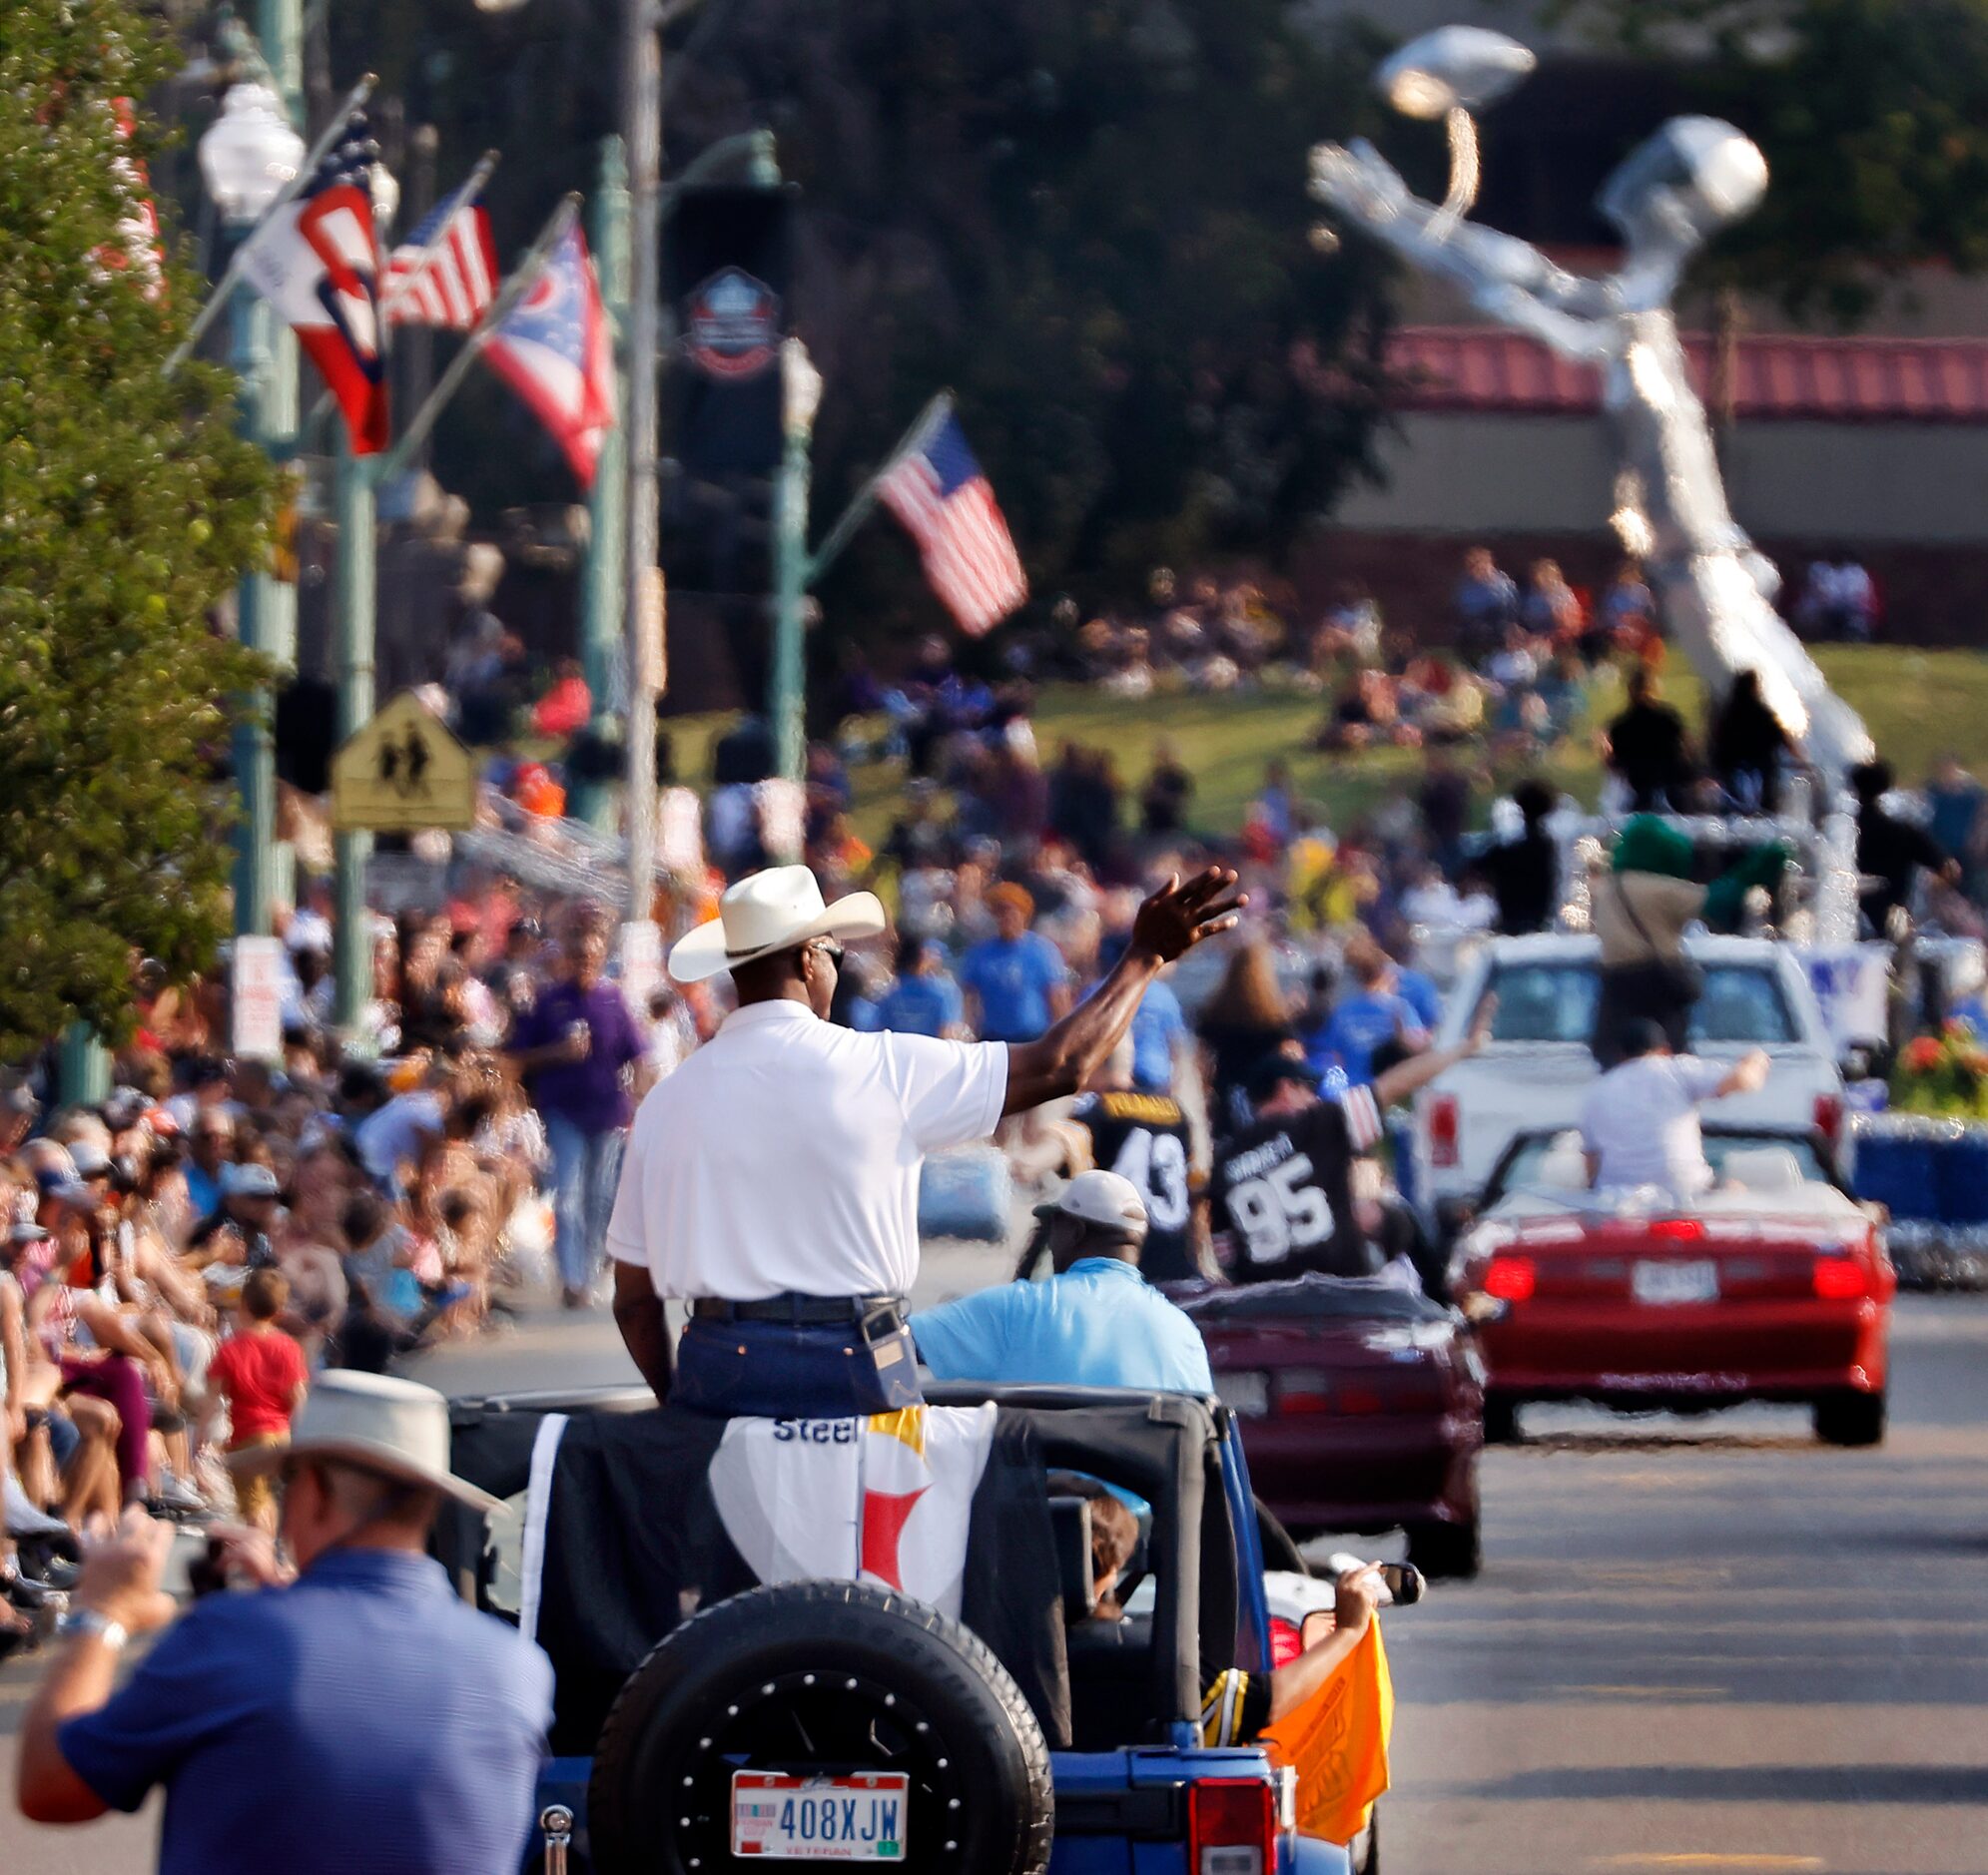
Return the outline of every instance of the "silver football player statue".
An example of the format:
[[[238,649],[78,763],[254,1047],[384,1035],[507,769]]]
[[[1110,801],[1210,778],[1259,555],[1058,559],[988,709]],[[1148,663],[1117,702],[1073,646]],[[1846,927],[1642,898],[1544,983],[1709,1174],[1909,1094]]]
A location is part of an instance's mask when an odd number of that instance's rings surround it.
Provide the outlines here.
[[[1604,406],[1616,434],[1619,466],[1615,524],[1626,545],[1644,559],[1666,625],[1708,687],[1722,696],[1740,671],[1755,671],[1763,699],[1834,795],[1848,769],[1874,753],[1867,733],[1772,606],[1779,575],[1730,514],[1703,406],[1691,386],[1670,304],[1687,261],[1720,228],[1749,214],[1764,194],[1768,171],[1760,150],[1731,124],[1700,116],[1672,118],[1627,158],[1604,185],[1597,206],[1622,234],[1627,253],[1616,273],[1593,279],[1568,274],[1527,243],[1473,223],[1461,212],[1475,192],[1475,138],[1467,131],[1469,113],[1526,76],[1533,60],[1517,43],[1480,29],[1448,27],[1410,43],[1381,68],[1380,85],[1398,109],[1448,122],[1457,177],[1443,206],[1422,201],[1369,143],[1321,144],[1311,154],[1313,196],[1418,267],[1456,282],[1483,313],[1603,372]]]

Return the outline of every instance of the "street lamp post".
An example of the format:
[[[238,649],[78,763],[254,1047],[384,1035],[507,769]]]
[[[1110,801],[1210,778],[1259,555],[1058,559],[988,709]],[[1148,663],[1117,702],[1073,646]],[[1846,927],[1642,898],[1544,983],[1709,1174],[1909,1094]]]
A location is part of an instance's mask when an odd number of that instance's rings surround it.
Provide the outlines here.
[[[200,140],[199,157],[206,186],[227,228],[244,240],[297,171],[305,153],[303,141],[290,126],[277,93],[260,82],[232,86],[218,118]],[[271,691],[265,687],[249,697],[234,732],[234,759],[243,812],[237,834],[234,929],[239,936],[269,933],[276,890],[275,784]],[[238,292],[231,301],[232,360],[239,377],[242,433],[272,453],[289,442],[298,418],[295,347],[278,345],[274,312],[260,296]],[[295,659],[295,592],[266,566],[246,570],[238,592],[239,637],[245,646],[264,655],[281,671]]]
[[[373,713],[376,618],[376,505],[372,458],[352,454],[350,436],[341,427],[334,476],[333,652],[336,663],[336,729],[339,746],[363,727]],[[371,991],[371,947],[364,881],[372,844],[369,832],[338,832],[334,833],[333,1021],[345,1035],[356,1029]]]
[[[589,502],[590,530],[584,575],[581,653],[596,728],[608,716],[622,713],[629,687],[624,644],[626,461],[627,346],[630,337],[628,194],[626,152],[618,135],[603,140],[600,177],[593,204],[592,235],[604,311],[615,337],[616,420],[602,436]],[[598,825],[611,825],[612,792],[603,782],[589,781],[575,807],[578,817]]]
[[[804,652],[809,562],[807,542],[811,469],[810,458],[812,432],[824,384],[800,338],[789,337],[781,347],[783,451],[776,496],[777,514],[774,640],[769,710],[781,777],[801,781],[805,762],[805,717]]]
[[[632,922],[650,918],[654,894],[653,858],[656,844],[655,728],[664,652],[664,603],[658,553],[658,390],[662,129],[662,0],[624,0],[625,55],[629,86],[626,113],[631,214],[630,317],[627,350],[626,566],[624,604],[628,676],[626,818],[628,884],[625,917]],[[675,11],[685,0],[666,0]]]

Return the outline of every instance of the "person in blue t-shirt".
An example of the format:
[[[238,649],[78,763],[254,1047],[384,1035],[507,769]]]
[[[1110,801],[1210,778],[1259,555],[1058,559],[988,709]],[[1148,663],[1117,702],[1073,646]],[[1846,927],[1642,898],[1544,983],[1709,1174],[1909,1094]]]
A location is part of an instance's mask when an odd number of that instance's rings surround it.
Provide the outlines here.
[[[1057,1198],[1036,1208],[1043,1225],[1035,1249],[1045,1241],[1055,1273],[1040,1284],[1019,1279],[917,1313],[909,1322],[921,1360],[937,1379],[1115,1387],[1206,1395],[1214,1390],[1205,1347],[1190,1317],[1143,1280],[1138,1265],[1148,1225],[1145,1207],[1132,1183],[1113,1172],[1092,1170],[1070,1181]]]
[[[1418,1024],[1424,1030],[1432,1032],[1440,1025],[1442,1013],[1442,994],[1431,977],[1396,959],[1393,971],[1393,985],[1396,991],[1414,1010]]]
[[[1347,941],[1343,960],[1356,988],[1337,1003],[1324,1025],[1306,1040],[1306,1054],[1314,1069],[1321,1072],[1336,1061],[1352,1086],[1369,1085],[1374,1077],[1374,1054],[1379,1049],[1394,1041],[1413,1052],[1427,1045],[1428,1030],[1411,1001],[1397,987],[1393,962],[1372,938],[1361,932]]]
[[[1162,979],[1156,979],[1147,987],[1129,1030],[1133,1049],[1132,1080],[1135,1091],[1165,1095],[1172,1091],[1181,1052],[1187,1047],[1190,1034],[1180,1003],[1171,987]]]
[[[1192,1036],[1177,996],[1165,980],[1156,978],[1146,989],[1128,1031],[1131,1049],[1130,1086],[1139,1093],[1171,1094],[1182,1055]]]
[[[1071,1007],[1068,969],[1053,942],[1030,929],[1034,909],[1032,897],[1020,886],[1003,882],[987,893],[987,904],[995,919],[996,935],[972,947],[961,961],[960,980],[970,999],[969,1015],[981,1040],[1019,1043],[1035,1040]]]
[[[874,1026],[878,1029],[956,1039],[966,1036],[964,1001],[959,985],[943,967],[943,948],[933,939],[904,938],[899,947],[897,980],[876,1002]]]

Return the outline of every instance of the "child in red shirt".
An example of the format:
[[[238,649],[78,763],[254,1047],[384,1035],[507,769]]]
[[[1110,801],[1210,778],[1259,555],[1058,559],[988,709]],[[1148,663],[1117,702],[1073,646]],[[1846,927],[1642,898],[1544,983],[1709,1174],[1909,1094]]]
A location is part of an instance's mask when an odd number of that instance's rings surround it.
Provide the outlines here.
[[[249,1274],[238,1305],[235,1332],[213,1357],[208,1372],[210,1418],[222,1398],[227,1401],[231,1423],[230,1452],[289,1443],[292,1415],[308,1391],[308,1371],[297,1342],[274,1325],[289,1299],[289,1283],[278,1270],[264,1267]],[[242,1520],[274,1535],[277,1523],[275,1494],[267,1476],[236,1481],[238,1505]]]

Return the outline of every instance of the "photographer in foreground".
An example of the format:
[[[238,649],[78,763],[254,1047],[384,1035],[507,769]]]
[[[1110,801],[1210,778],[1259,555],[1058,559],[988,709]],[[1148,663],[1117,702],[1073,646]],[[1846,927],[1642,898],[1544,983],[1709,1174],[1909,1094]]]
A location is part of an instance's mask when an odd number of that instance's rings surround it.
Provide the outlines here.
[[[226,1570],[253,1590],[209,1594],[179,1619],[161,1582],[174,1532],[132,1510],[114,1538],[91,1548],[61,1630],[65,1639],[22,1721],[17,1786],[22,1814],[44,1823],[85,1823],[113,1808],[134,1812],[156,1784],[168,1792],[158,1860],[162,1875],[248,1875],[280,1867],[289,1875],[482,1875],[520,1862],[550,1715],[551,1666],[513,1630],[457,1600],[440,1565],[424,1554],[428,1532],[444,1495],[488,1511],[495,1502],[449,1473],[447,1403],[433,1390],[381,1376],[327,1374],[298,1414],[290,1448],[253,1448],[231,1461],[240,1474],[282,1473],[282,1533],[296,1571],[280,1563],[266,1540],[242,1532],[227,1546]],[[118,1656],[132,1636],[167,1629],[121,1689],[112,1690]]]

